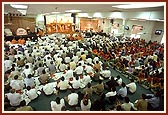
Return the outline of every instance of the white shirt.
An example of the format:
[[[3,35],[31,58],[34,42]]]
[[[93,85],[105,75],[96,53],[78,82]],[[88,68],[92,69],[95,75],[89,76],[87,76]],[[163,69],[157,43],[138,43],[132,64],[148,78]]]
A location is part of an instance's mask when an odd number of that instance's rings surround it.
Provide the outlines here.
[[[84,105],[83,102],[83,100],[81,100],[80,104],[82,112],[83,111],[90,111],[91,106],[91,102],[89,98],[88,101],[88,105]]]
[[[70,83],[72,83],[72,87],[75,89],[81,88],[79,87],[82,85],[79,78],[77,81],[74,77],[72,82],[71,80]]]
[[[88,65],[85,66],[86,73],[93,73],[93,71],[94,71],[92,66]]]
[[[5,59],[4,64],[6,70],[4,71],[11,69],[13,62],[10,60],[6,60]]]
[[[11,107],[12,106],[16,106],[20,105],[20,103],[22,100],[22,98],[20,94],[18,93],[9,93],[7,94],[6,94],[8,99],[9,99]]]
[[[129,102],[130,103],[123,103],[121,106],[121,108],[125,111],[130,111],[132,106],[133,110],[135,108],[133,103]]]
[[[81,56],[81,52],[79,51],[77,51],[76,54],[79,58]]]
[[[67,64],[71,61],[70,57],[65,57],[65,63],[67,63]]]
[[[116,81],[120,86],[122,83],[122,78],[121,78]],[[115,81],[117,78],[114,78]]]
[[[73,70],[68,70],[67,72],[66,70],[65,77],[68,81],[69,79],[69,78],[73,77]]]
[[[54,86],[55,88],[54,84],[55,85],[54,83],[49,83],[43,86],[43,90],[46,95],[51,95],[55,90]]]
[[[108,78],[111,76],[111,71],[109,70],[103,70],[101,73],[103,77]]]
[[[62,73],[64,70],[66,70],[67,67],[66,64],[60,64],[59,68]]]
[[[33,73],[32,69],[28,68],[29,69],[24,69],[22,73],[24,75],[22,76],[28,77],[29,73],[30,74],[32,75]]]
[[[72,93],[68,95],[68,104],[72,106],[73,105],[77,105],[78,103],[78,94],[76,93]]]
[[[25,78],[24,81],[24,82],[27,88],[27,86],[33,87],[34,85],[35,87],[35,82],[33,77],[29,78]]]
[[[16,60],[19,56],[21,61],[22,60],[24,59],[24,58],[23,54],[19,54],[15,55]]]
[[[123,96],[121,97],[126,97],[127,95],[127,88],[126,87],[122,87],[118,90],[117,94]]]
[[[60,65],[63,59],[59,57],[60,58],[56,58],[56,62],[57,66]]]
[[[81,82],[86,86],[88,83],[92,81],[90,76],[88,75],[84,75],[83,78],[82,80],[81,78]]]
[[[76,64],[79,60],[78,56],[73,56],[72,59],[73,59]]]
[[[112,92],[114,91],[109,91],[111,92],[106,93],[106,97],[109,97],[114,96],[118,93],[116,91]]]
[[[99,61],[99,57],[94,57],[93,61],[95,65],[96,61]]]
[[[65,104],[64,99],[61,99],[60,102],[60,104],[58,104],[54,101],[51,101],[50,103],[52,112],[53,111],[61,111],[62,107],[66,105]]]
[[[73,71],[77,73],[75,74],[82,74],[83,72],[83,67],[81,66],[79,66]]]
[[[28,90],[30,91],[27,90],[26,95],[30,98],[28,99],[33,100],[37,98],[38,96],[37,91],[34,87],[33,89]]]
[[[59,90],[65,90],[69,87],[68,80],[63,80],[65,81],[60,81],[57,86],[59,86],[57,87],[61,89]]]
[[[92,59],[91,58],[87,58],[86,61],[88,64],[93,64],[92,61]]]
[[[11,80],[10,85],[12,88],[12,89],[19,90],[23,89],[24,85],[24,84],[23,80]]]
[[[130,92],[133,93],[136,91],[136,87],[137,87],[135,83],[133,82],[130,83],[125,86],[128,87]]]

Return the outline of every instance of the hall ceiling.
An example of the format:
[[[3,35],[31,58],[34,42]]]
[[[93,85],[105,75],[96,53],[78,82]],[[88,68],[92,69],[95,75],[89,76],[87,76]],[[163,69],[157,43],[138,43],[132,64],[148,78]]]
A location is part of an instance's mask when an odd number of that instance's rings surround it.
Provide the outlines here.
[[[134,12],[138,12],[155,11],[164,11],[164,6],[143,8],[125,9],[116,8],[112,7],[118,4],[122,5],[120,4],[122,3],[111,3],[113,2],[105,3],[99,3],[93,2],[95,3],[89,3],[85,2],[78,4],[80,3],[70,3],[70,2],[66,4],[64,3],[52,2],[54,3],[46,2],[40,3],[37,2],[32,4],[24,2],[22,3],[28,5],[27,13],[26,14],[27,16],[32,15],[30,16],[35,16],[39,14],[49,13],[52,12],[56,12],[65,13],[65,10],[70,10],[74,9],[81,10],[81,13],[86,13],[103,12]],[[17,10],[17,9],[11,7],[9,3],[5,2],[4,5],[4,13],[20,13]],[[148,3],[146,4],[151,4],[149,3]],[[124,4],[126,4],[125,2]]]

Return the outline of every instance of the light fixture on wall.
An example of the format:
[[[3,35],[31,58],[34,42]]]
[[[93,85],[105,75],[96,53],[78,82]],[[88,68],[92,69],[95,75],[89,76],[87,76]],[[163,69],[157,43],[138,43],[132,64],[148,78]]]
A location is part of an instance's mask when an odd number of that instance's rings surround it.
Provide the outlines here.
[[[120,5],[116,5],[111,7],[126,9],[139,8],[155,7],[165,6],[164,5],[164,3],[158,3],[160,4],[156,3],[152,3],[154,4],[148,3],[149,4],[145,3],[137,3],[139,2],[135,3],[128,4]]]
[[[81,10],[67,10],[64,12],[69,13],[74,13],[81,12]]]
[[[27,5],[15,4],[10,4],[11,7],[18,9],[27,9],[29,7]]]

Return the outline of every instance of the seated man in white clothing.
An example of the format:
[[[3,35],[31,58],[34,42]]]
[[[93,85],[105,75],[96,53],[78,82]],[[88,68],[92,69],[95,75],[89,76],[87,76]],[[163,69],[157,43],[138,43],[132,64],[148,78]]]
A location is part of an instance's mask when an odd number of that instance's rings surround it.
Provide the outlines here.
[[[75,93],[75,91],[72,87],[71,92],[66,98],[65,96],[65,99],[68,103],[69,104],[67,105],[74,106],[78,104],[78,101],[79,97],[77,93]]]
[[[64,72],[67,68],[67,65],[63,63],[63,60],[60,65],[59,64],[58,68],[60,72]]]
[[[79,76],[83,75],[83,70],[84,70],[81,64],[80,62],[74,71],[75,72],[77,76]]]
[[[72,81],[70,81],[70,83],[71,87],[75,89],[79,89],[82,85],[82,84],[79,77],[77,75],[75,78],[74,77]]]
[[[125,86],[128,88],[128,92],[132,93],[131,94],[135,93],[137,88],[136,84],[133,79],[130,79],[130,83]]]
[[[111,91],[110,91],[105,94],[106,96],[105,100],[109,103],[111,104],[115,102],[116,100],[116,96],[117,94],[116,89],[117,88],[113,87],[111,89]]]
[[[27,89],[26,94],[30,100],[34,100],[34,99],[38,98],[38,96],[42,93],[39,91],[34,88],[32,88],[32,90],[30,86],[27,86]]]
[[[68,80],[69,80],[69,79],[74,77],[73,73],[73,69],[72,71],[68,65],[67,71],[65,73],[65,79]]]
[[[18,77],[18,75],[15,75],[14,78],[15,79],[10,81],[10,87],[11,85],[12,89],[15,89],[17,93],[19,93],[23,90],[24,86],[24,84],[23,80],[19,80]]]
[[[56,97],[56,99],[55,100],[50,102],[52,112],[53,111],[61,111],[63,109],[61,108],[65,106],[65,103],[63,97],[61,100],[60,97]]]
[[[87,64],[89,64],[93,65],[92,60],[92,58],[87,58],[86,60]]]
[[[133,108],[133,110],[137,110],[134,106],[134,105],[131,101],[130,103],[130,99],[127,97],[123,98],[125,99],[125,101],[122,105],[121,103],[121,109],[124,111],[131,111]]]
[[[84,84],[85,87],[88,83],[92,83],[90,82],[92,81],[90,76],[89,75],[85,75],[84,75],[82,80],[81,78],[81,83]]]
[[[58,89],[64,91],[62,90],[67,90],[69,88],[69,84],[67,79],[66,81],[63,75],[58,83],[57,82],[57,87]]]
[[[86,96],[87,97],[83,96],[85,97],[81,100],[80,105],[82,111],[90,111],[91,105],[91,100]]]
[[[45,95],[51,95],[56,91],[55,86],[55,82],[51,83],[49,83],[44,85],[42,89]]]
[[[87,74],[91,75],[94,74],[94,70],[91,64],[87,64],[89,65],[85,65],[84,71],[85,70]]]
[[[21,94],[15,92],[15,89],[11,89],[10,92],[10,93],[5,94],[5,95],[9,101],[11,106],[19,106],[21,101],[22,101],[22,97]]]
[[[28,77],[29,74],[33,75],[34,73],[34,72],[30,67],[29,65],[25,65],[25,68],[22,73],[25,78]]]
[[[106,79],[106,78],[110,78],[111,75],[111,71],[109,70],[103,70],[99,73],[103,76],[102,77]]]
[[[117,85],[121,86],[122,82],[122,79],[119,75],[113,79],[116,81]]]
[[[36,87],[35,86],[35,82],[34,77],[33,78],[31,74],[29,74],[28,77],[27,76],[24,80],[24,84],[27,86],[25,87],[30,86],[32,88]]]

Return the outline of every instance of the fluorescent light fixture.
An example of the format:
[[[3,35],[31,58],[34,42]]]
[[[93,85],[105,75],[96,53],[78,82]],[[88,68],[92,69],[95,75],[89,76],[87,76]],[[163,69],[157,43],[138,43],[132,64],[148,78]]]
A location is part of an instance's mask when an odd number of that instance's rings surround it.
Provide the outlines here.
[[[50,12],[53,14],[59,14],[61,12]]]
[[[154,7],[165,6],[162,4],[154,3],[156,4],[152,3],[154,4],[150,3],[135,3],[133,4],[121,5],[111,6],[113,7],[126,9],[139,8],[145,8],[150,7]]]
[[[159,19],[148,19],[146,20],[155,21],[159,21],[163,22],[165,20]]]
[[[131,20],[139,20],[137,19],[128,19]]]
[[[93,17],[98,17],[98,18],[102,17],[101,13],[97,12],[93,14]]]
[[[45,14],[41,14],[44,15],[49,15],[51,13],[43,13]]]
[[[28,10],[19,10],[21,9],[17,10],[17,12],[18,10],[21,14],[26,15],[27,11]]]
[[[77,12],[81,12],[81,10],[67,10],[64,12],[76,13]]]
[[[80,13],[79,12],[78,17],[88,17],[89,16],[88,13]]]
[[[89,17],[91,16],[87,17],[90,18],[90,19],[94,17]]]
[[[112,12],[110,16],[110,18],[122,18],[122,13],[120,12]]]
[[[67,14],[63,14],[63,16],[70,17],[71,17],[71,13],[65,13]]]
[[[27,5],[23,5],[15,4],[10,4],[11,7],[21,9],[27,9],[29,7]]]

